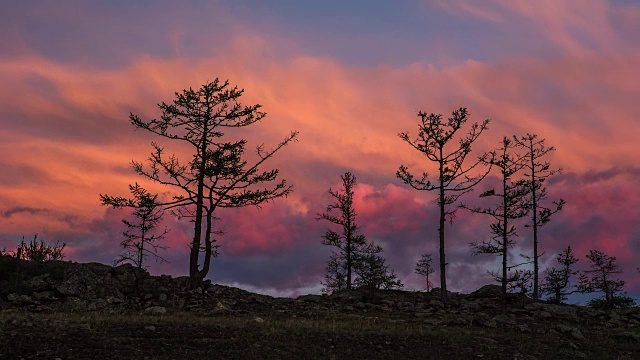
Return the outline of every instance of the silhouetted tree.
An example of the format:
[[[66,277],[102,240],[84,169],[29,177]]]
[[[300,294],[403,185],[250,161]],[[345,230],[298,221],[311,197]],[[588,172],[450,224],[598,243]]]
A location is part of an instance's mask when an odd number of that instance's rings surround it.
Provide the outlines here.
[[[158,194],[152,194],[137,184],[128,186],[133,198],[115,197],[100,194],[101,204],[111,206],[114,208],[130,208],[134,209],[132,213],[135,219],[134,222],[124,219],[120,220],[127,226],[127,230],[123,232],[125,239],[120,243],[125,252],[115,261],[115,264],[130,262],[140,269],[147,268],[142,265],[148,254],[152,256],[158,261],[162,262],[166,261],[163,257],[158,254],[158,250],[166,250],[166,246],[163,246],[157,243],[169,232],[166,228],[160,232],[157,232],[157,227],[163,218],[164,214],[164,210],[158,201]]]
[[[16,252],[16,257],[19,259],[27,260],[35,262],[43,262],[53,260],[61,260],[65,257],[64,253],[65,243],[60,244],[59,241],[52,243],[47,243],[41,239],[39,241],[36,233],[32,239],[25,243],[24,236]]]
[[[481,194],[480,197],[496,197],[500,200],[498,204],[485,207],[471,207],[464,205],[460,205],[474,213],[489,215],[496,221],[490,225],[491,232],[494,236],[488,241],[477,242],[471,244],[474,254],[495,254],[501,257],[502,263],[502,269],[501,273],[490,272],[497,281],[501,283],[504,300],[506,301],[510,276],[516,276],[513,274],[509,274],[509,270],[523,264],[508,266],[509,249],[514,243],[513,237],[517,236],[516,227],[509,222],[523,217],[528,214],[528,207],[525,198],[528,192],[525,179],[513,180],[513,176],[523,168],[523,156],[513,153],[514,143],[505,136],[502,141],[502,147],[496,151],[496,158],[491,160],[494,166],[501,172],[501,183],[497,191],[494,187]]]
[[[334,252],[330,253],[330,258],[327,262],[325,274],[325,279],[322,283],[325,287],[322,292],[330,293],[341,290],[346,289],[347,279],[345,264],[345,260],[344,262],[339,255]]]
[[[590,270],[584,270],[585,275],[579,285],[580,289],[585,292],[604,292],[604,299],[592,299],[588,305],[599,308],[614,308],[618,307],[623,308],[633,306],[635,302],[630,298],[621,294],[625,284],[625,281],[615,278],[614,276],[623,272],[615,262],[617,257],[609,256],[598,250],[590,250],[590,252],[586,257],[591,261]]]
[[[542,158],[555,149],[554,147],[546,147],[545,143],[545,139],[537,139],[537,135],[533,134],[528,134],[520,138],[514,136],[515,145],[527,150],[525,165],[527,171],[524,175],[528,180],[531,214],[531,224],[526,226],[532,227],[533,231],[533,255],[532,259],[534,267],[533,290],[533,296],[534,300],[539,300],[539,258],[544,254],[539,254],[538,245],[539,241],[538,234],[538,229],[550,221],[550,216],[561,210],[566,201],[562,199],[553,202],[553,208],[547,207],[543,205],[543,201],[547,198],[546,188],[544,184],[547,178],[557,173],[561,173],[561,168],[552,169],[548,161],[541,161]]]
[[[257,169],[278,151],[296,138],[298,132],[292,132],[272,150],[266,151],[262,144],[256,148],[257,158],[252,164],[245,160],[246,140],[230,141],[223,140],[225,129],[246,127],[263,119],[266,114],[260,111],[261,105],[244,106],[238,101],[245,91],[216,80],[203,84],[198,90],[188,89],[176,94],[172,104],[163,103],[158,105],[162,112],[160,119],[145,121],[131,113],[130,120],[134,126],[189,147],[193,151],[191,160],[181,161],[174,155],[166,155],[163,147],[156,143],[152,143],[154,150],[150,155],[148,169],[138,162],[132,162],[135,171],[145,177],[178,190],[182,194],[174,196],[173,201],[163,204],[180,217],[189,217],[194,224],[194,232],[191,244],[189,271],[192,287],[199,287],[210,269],[211,258],[217,255],[216,239],[212,235],[222,233],[214,229],[215,211],[220,208],[235,208],[253,205],[258,207],[266,201],[289,195],[293,189],[283,180],[273,184],[279,174],[277,169],[261,172]]]
[[[420,260],[416,263],[415,273],[425,277],[426,285],[426,291],[430,291],[433,286],[429,279],[430,274],[434,273],[435,269],[433,268],[432,261],[432,254],[422,254]]]
[[[508,274],[507,283],[508,288],[507,289],[509,293],[517,293],[529,296],[532,286],[533,271],[529,270],[524,270],[516,269],[516,270]]]
[[[567,299],[567,296],[574,293],[581,292],[578,287],[571,284],[571,278],[580,272],[576,271],[572,271],[572,266],[579,261],[574,255],[569,245],[563,252],[558,255],[557,260],[558,264],[562,267],[548,270],[543,283],[540,288],[542,295],[549,295],[552,302],[556,303],[560,303]]]
[[[419,111],[418,115],[421,119],[418,135],[415,140],[411,140],[407,132],[399,133],[400,138],[417,150],[425,155],[427,159],[438,165],[438,175],[433,182],[425,171],[419,179],[415,178],[406,166],[402,165],[395,175],[416,190],[437,191],[438,195],[437,202],[440,211],[438,232],[439,236],[439,258],[441,293],[441,300],[447,303],[445,241],[445,222],[447,217],[451,223],[454,218],[456,210],[446,207],[456,202],[461,195],[472,190],[488,173],[490,168],[483,174],[471,176],[474,169],[480,164],[489,163],[490,153],[485,153],[472,164],[465,168],[464,161],[471,152],[471,146],[487,128],[490,120],[484,120],[481,124],[473,123],[468,133],[458,138],[456,134],[468,120],[469,114],[466,108],[461,108],[452,112],[452,117],[444,121],[442,115],[430,114]]]
[[[371,291],[383,289],[385,290],[402,288],[403,284],[397,277],[393,270],[386,264],[386,259],[380,255],[383,249],[379,246],[371,243],[366,246],[362,252],[357,255],[356,262],[354,269],[358,276],[355,281],[355,285],[359,287],[363,287]]]
[[[356,178],[351,172],[347,172],[341,177],[343,189],[339,191],[329,189],[329,193],[332,197],[334,201],[328,205],[325,212],[317,215],[318,220],[326,220],[336,225],[340,226],[341,230],[338,232],[328,229],[323,237],[323,245],[333,246],[337,249],[328,263],[327,272],[329,278],[339,279],[343,274],[346,279],[345,289],[351,289],[353,284],[353,274],[356,260],[361,253],[365,250],[366,244],[365,236],[359,233],[360,229],[356,222],[356,212],[353,205],[353,190],[357,182]]]

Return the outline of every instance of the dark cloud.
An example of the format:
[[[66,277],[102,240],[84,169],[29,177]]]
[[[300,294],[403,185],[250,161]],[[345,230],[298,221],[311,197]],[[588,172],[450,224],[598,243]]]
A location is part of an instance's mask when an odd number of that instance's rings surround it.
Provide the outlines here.
[[[12,217],[13,215],[20,214],[38,215],[41,214],[50,214],[52,211],[49,209],[36,208],[26,207],[13,207],[15,208],[10,208],[5,210],[1,213],[3,217],[8,218]]]

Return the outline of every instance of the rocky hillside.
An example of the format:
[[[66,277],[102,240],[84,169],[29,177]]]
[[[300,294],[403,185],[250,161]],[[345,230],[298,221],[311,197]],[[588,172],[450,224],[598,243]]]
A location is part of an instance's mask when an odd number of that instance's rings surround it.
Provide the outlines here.
[[[344,314],[377,317],[411,323],[418,322],[436,326],[478,327],[534,334],[554,334],[576,343],[588,341],[589,337],[604,332],[624,343],[640,343],[640,308],[620,309],[607,312],[580,306],[537,303],[524,296],[513,295],[506,309],[500,301],[500,287],[490,284],[470,294],[451,294],[451,303],[445,305],[438,300],[438,289],[431,292],[381,291],[373,293],[365,291],[341,291],[330,296],[306,295],[294,299],[273,297],[251,293],[240,289],[207,283],[204,289],[190,290],[187,277],[152,276],[129,265],[114,267],[97,263],[78,263],[58,261],[35,263],[0,256],[0,311],[57,312],[85,312],[161,314],[182,312],[206,315],[246,315],[321,319]]]

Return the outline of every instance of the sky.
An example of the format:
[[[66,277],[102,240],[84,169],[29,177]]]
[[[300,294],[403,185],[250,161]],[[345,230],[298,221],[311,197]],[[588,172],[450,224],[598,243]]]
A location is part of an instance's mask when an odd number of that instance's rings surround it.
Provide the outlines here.
[[[547,159],[563,173],[548,180],[549,199],[565,198],[567,205],[540,232],[543,267],[553,266],[558,252],[570,245],[580,260],[575,267],[586,270],[588,250],[597,249],[617,258],[628,293],[640,300],[640,186],[640,131],[637,124],[640,108],[640,1],[571,1],[441,0],[301,1],[253,0],[227,1],[34,1],[0,1],[0,248],[12,249],[22,239],[38,234],[43,240],[65,242],[68,261],[110,263],[119,255],[125,212],[100,205],[99,194],[127,196],[128,184],[138,182],[167,197],[172,190],[139,178],[129,165],[132,160],[145,161],[155,140],[169,151],[180,152],[180,147],[133,128],[129,121],[130,111],[147,120],[161,116],[157,103],[172,101],[175,92],[219,78],[244,89],[243,104],[261,104],[268,116],[260,123],[228,135],[247,139],[250,145],[274,146],[292,130],[300,131],[299,141],[284,148],[263,169],[277,168],[294,190],[292,195],[257,208],[226,209],[218,214],[225,235],[209,276],[212,281],[279,296],[320,293],[325,264],[331,249],[320,243],[330,224],[315,219],[331,200],[327,190],[340,188],[340,175],[349,170],[358,178],[354,201],[364,236],[384,247],[384,256],[408,289],[422,290],[425,280],[413,273],[415,264],[423,252],[437,256],[438,217],[434,193],[412,190],[394,175],[401,164],[416,172],[434,172],[437,168],[397,136],[401,131],[417,135],[420,111],[446,115],[463,106],[469,109],[472,123],[491,118],[489,130],[473,145],[477,154],[499,147],[502,136],[536,134],[557,149]],[[451,291],[468,292],[493,281],[486,271],[499,269],[497,256],[472,254],[468,243],[489,238],[489,219],[460,210],[447,230],[448,286]],[[151,274],[187,275],[190,223],[167,217],[167,263],[149,263]],[[531,253],[531,230],[520,226],[514,256]],[[462,201],[472,205],[497,177],[495,171]]]

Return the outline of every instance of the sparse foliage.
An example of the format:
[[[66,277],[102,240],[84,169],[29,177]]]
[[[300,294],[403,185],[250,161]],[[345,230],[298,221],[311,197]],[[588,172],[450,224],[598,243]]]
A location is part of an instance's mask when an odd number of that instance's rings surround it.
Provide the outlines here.
[[[345,263],[336,252],[332,252],[326,266],[325,277],[324,281],[321,283],[325,286],[322,291],[326,293],[331,293],[335,291],[346,289],[347,279]]]
[[[577,285],[572,285],[571,278],[580,272],[572,270],[572,266],[579,261],[574,255],[570,245],[563,252],[558,255],[557,262],[560,266],[560,268],[552,268],[547,271],[545,278],[540,290],[543,295],[549,295],[551,301],[555,303],[560,303],[567,299],[567,296],[580,291]]]
[[[323,244],[336,248],[327,264],[327,276],[324,285],[331,291],[342,289],[342,285],[347,289],[351,289],[353,284],[354,270],[357,258],[364,252],[367,244],[364,235],[359,233],[360,228],[356,221],[356,213],[353,203],[354,188],[358,181],[352,173],[347,172],[341,176],[343,189],[336,191],[329,189],[329,193],[334,201],[328,205],[325,212],[317,215],[317,220],[326,220],[340,227],[340,232],[328,229],[323,237]]]
[[[429,291],[433,288],[433,284],[429,279],[429,275],[435,272],[432,262],[433,262],[432,255],[424,253],[426,254],[422,254],[420,260],[416,263],[415,273],[425,277],[426,285],[426,290]]]
[[[60,244],[59,241],[52,243],[47,243],[41,239],[39,240],[36,233],[33,238],[27,242],[23,239],[16,252],[16,257],[20,259],[36,262],[43,262],[53,260],[61,260],[65,257],[64,253],[65,243]]]
[[[491,160],[493,164],[500,172],[500,186],[497,190],[493,188],[482,193],[479,197],[495,197],[500,200],[497,204],[485,207],[470,207],[465,205],[461,206],[474,213],[488,215],[496,221],[489,225],[493,236],[489,241],[485,240],[471,244],[474,254],[495,254],[501,257],[503,270],[499,273],[491,273],[497,281],[501,283],[505,302],[511,277],[508,271],[522,264],[514,265],[508,265],[509,253],[509,248],[513,246],[515,241],[512,237],[517,236],[516,228],[510,221],[526,216],[528,212],[526,197],[528,191],[525,179],[513,180],[514,175],[523,168],[523,156],[514,152],[514,142],[505,136],[502,141],[502,147],[496,151],[496,158]]]
[[[555,149],[554,147],[547,147],[545,144],[545,139],[538,139],[536,134],[528,134],[520,138],[514,136],[515,145],[526,150],[524,166],[526,170],[525,177],[528,180],[527,185],[529,189],[529,205],[531,212],[531,222],[528,226],[532,227],[533,231],[533,256],[531,257],[534,267],[533,290],[533,296],[534,300],[539,300],[539,258],[544,254],[540,254],[538,247],[539,241],[538,232],[540,228],[550,221],[551,216],[562,209],[565,203],[563,199],[552,202],[553,208],[542,205],[547,198],[545,182],[550,176],[561,172],[560,168],[551,168],[550,162],[540,160]]]
[[[626,296],[622,292],[626,281],[615,278],[615,275],[623,273],[616,263],[616,257],[609,256],[598,250],[590,250],[590,253],[586,257],[591,261],[590,270],[584,270],[585,276],[581,278],[579,288],[585,292],[604,292],[604,298],[593,300],[588,304],[595,307],[604,308],[628,307],[633,305],[634,301]]]
[[[469,167],[464,167],[465,160],[471,152],[471,146],[488,127],[489,120],[484,120],[481,124],[473,123],[467,134],[459,137],[455,135],[468,120],[469,114],[466,108],[461,108],[452,112],[452,116],[445,121],[441,114],[428,114],[420,111],[418,115],[421,119],[417,138],[413,141],[407,132],[400,133],[398,137],[426,156],[428,160],[438,165],[438,173],[434,180],[425,171],[420,178],[415,178],[406,166],[401,165],[395,175],[416,190],[434,191],[438,193],[437,202],[440,210],[438,231],[439,235],[439,258],[441,294],[441,300],[447,303],[446,269],[445,238],[445,223],[447,219],[452,222],[455,216],[456,209],[448,207],[456,202],[460,196],[472,190],[488,173],[490,168],[484,173],[473,175],[476,168],[482,164],[490,163],[490,153],[485,153],[476,160]]]
[[[382,248],[370,242],[366,247],[362,253],[358,254],[356,261],[355,271],[358,276],[355,281],[356,287],[363,287],[370,290],[380,290],[399,289],[403,287],[402,283],[397,277],[393,270],[386,264],[386,259],[380,255]]]
[[[531,291],[532,285],[533,272],[530,270],[523,270],[517,269],[507,275],[508,293],[517,293],[525,295],[529,295]]]
[[[158,254],[158,250],[166,250],[166,246],[162,246],[158,242],[163,239],[169,230],[165,228],[163,231],[157,231],[158,224],[162,221],[164,214],[164,210],[160,205],[158,201],[158,194],[152,194],[137,184],[128,186],[133,198],[113,197],[106,195],[100,195],[102,205],[108,205],[117,208],[130,208],[134,209],[132,214],[136,221],[132,221],[122,218],[122,222],[127,226],[127,230],[123,232],[125,239],[120,243],[125,252],[114,262],[118,264],[126,262],[130,262],[140,269],[146,268],[143,265],[144,260],[150,255],[157,261],[163,262],[167,260]]]
[[[256,147],[256,160],[250,163],[245,154],[246,140],[229,141],[223,140],[226,129],[243,128],[261,121],[267,115],[261,110],[261,105],[244,106],[238,101],[245,91],[216,79],[203,85],[197,90],[187,89],[175,94],[175,98],[171,104],[162,103],[158,105],[162,112],[161,118],[146,121],[134,114],[130,114],[131,123],[138,129],[142,129],[190,148],[193,154],[189,161],[181,160],[176,155],[167,155],[163,147],[154,142],[147,168],[140,162],[132,162],[133,168],[139,175],[177,190],[180,194],[174,196],[172,201],[162,204],[168,209],[172,209],[177,216],[191,219],[194,225],[193,239],[190,245],[189,273],[192,287],[200,287],[203,279],[209,273],[211,259],[217,255],[217,239],[213,236],[222,234],[222,227],[214,227],[214,221],[221,220],[214,215],[219,208],[235,208],[247,206],[258,206],[270,200],[289,195],[293,188],[283,180],[277,181],[278,169],[260,172],[259,167],[286,145],[295,140],[298,133],[292,132],[272,150],[266,150],[262,144]]]

